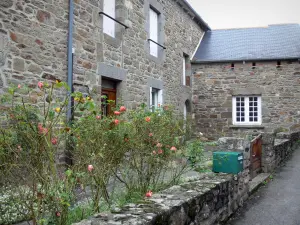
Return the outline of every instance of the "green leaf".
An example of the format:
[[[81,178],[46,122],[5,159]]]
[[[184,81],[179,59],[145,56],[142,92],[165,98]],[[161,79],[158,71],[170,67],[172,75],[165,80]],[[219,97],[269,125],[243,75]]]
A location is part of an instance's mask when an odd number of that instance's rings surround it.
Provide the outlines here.
[[[49,116],[50,120],[53,120],[55,116],[55,112],[53,111],[49,111]]]
[[[66,176],[70,177],[72,174],[72,170],[69,169],[65,172]]]

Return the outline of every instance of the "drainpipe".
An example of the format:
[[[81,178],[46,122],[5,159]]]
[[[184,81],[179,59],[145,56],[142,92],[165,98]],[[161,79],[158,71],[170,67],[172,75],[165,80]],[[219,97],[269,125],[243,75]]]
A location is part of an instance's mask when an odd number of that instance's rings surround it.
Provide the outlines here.
[[[68,70],[67,77],[67,83],[69,88],[68,95],[69,99],[68,97],[67,116],[66,121],[68,125],[71,125],[72,119],[72,108],[73,104],[71,95],[73,91],[73,29],[74,11],[74,7],[73,0],[69,0],[69,21],[68,36],[67,43],[68,47],[67,58],[68,62],[67,63]],[[71,150],[72,152],[72,144],[71,146],[69,142],[66,143],[65,161],[66,165],[71,165],[73,164]]]
[[[72,99],[70,95],[72,94],[73,90],[73,27],[74,13],[74,9],[73,0],[69,0],[69,20],[68,37],[68,41],[67,39],[68,45],[68,57],[67,55],[68,61],[68,67],[67,82],[69,89],[68,95],[69,95],[68,105],[67,112],[67,124],[71,124],[70,123],[72,119]]]

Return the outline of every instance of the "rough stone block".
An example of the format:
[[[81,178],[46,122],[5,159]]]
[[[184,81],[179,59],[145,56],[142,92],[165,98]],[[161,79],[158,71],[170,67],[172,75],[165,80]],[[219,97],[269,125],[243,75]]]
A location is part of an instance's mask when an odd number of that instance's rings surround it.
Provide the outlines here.
[[[18,58],[14,58],[13,61],[13,69],[19,71],[24,71],[25,69],[25,63],[23,59]]]

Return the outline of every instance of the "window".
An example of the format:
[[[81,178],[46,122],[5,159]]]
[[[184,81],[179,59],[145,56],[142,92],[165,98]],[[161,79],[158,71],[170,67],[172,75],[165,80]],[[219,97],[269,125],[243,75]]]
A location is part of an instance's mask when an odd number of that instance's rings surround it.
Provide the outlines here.
[[[106,16],[104,16],[103,19],[103,32],[111,36],[111,37],[115,37],[115,23],[113,20]],[[115,0],[104,0],[104,5],[103,9],[104,13],[108,14],[109,15],[114,18],[115,18]]]
[[[277,61],[277,63],[276,68],[280,68],[281,66],[281,61]]]
[[[252,64],[252,69],[255,69],[256,67],[256,63],[254,61]]]
[[[231,65],[231,68],[233,71],[235,66],[233,62]]]
[[[158,42],[158,13],[151,8],[150,9],[149,15],[150,17],[150,39],[156,42]],[[153,56],[158,57],[158,45],[155,43],[151,41],[150,42],[150,54]]]
[[[237,97],[233,97],[233,124],[238,125],[260,125],[261,123],[261,97],[259,96],[248,96],[250,97],[242,96],[235,96]]]
[[[154,113],[155,109],[156,109],[162,105],[162,90],[150,87],[150,108]]]
[[[187,69],[189,62],[189,56],[184,54],[183,57],[183,79],[182,81],[183,85],[190,86],[190,77],[187,71]]]

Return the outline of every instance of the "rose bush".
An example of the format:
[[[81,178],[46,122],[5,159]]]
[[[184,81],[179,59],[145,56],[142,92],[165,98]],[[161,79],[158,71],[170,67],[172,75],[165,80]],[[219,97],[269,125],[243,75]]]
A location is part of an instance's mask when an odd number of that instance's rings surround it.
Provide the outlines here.
[[[187,150],[184,142],[191,126],[179,115],[175,114],[171,106],[161,106],[152,113],[144,104],[134,110],[129,110],[124,106],[118,106],[112,111],[112,115],[104,116],[101,111],[102,107],[97,105],[90,96],[85,97],[82,93],[77,92],[69,96],[67,85],[63,82],[57,81],[49,84],[40,81],[37,85],[37,89],[32,91],[20,85],[10,89],[10,97],[2,98],[2,116],[0,132],[0,184],[4,187],[0,191],[0,195],[5,196],[4,204],[0,204],[0,223],[11,223],[20,220],[32,220],[34,224],[70,224],[70,214],[75,204],[78,191],[85,193],[85,197],[90,198],[92,203],[89,207],[92,213],[100,212],[103,204],[110,206],[116,204],[115,193],[121,191],[121,195],[129,196],[151,197],[153,193],[176,183],[180,177],[189,167],[187,157]],[[66,122],[66,114],[68,99],[74,97],[73,115],[74,119],[72,124]],[[62,166],[59,161],[62,157],[70,164]],[[14,218],[7,218],[12,212],[18,215]],[[111,108],[116,104],[112,103]]]

